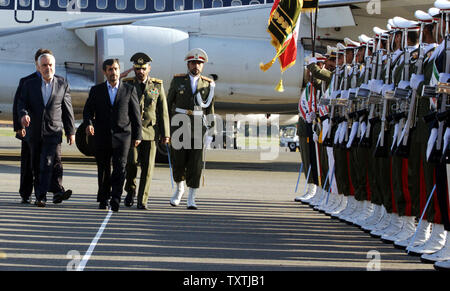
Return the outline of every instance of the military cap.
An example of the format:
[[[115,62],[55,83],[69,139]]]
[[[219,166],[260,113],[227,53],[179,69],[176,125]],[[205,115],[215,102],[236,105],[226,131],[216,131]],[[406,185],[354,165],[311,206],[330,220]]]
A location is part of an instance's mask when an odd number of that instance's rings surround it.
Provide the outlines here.
[[[208,62],[208,57],[206,53],[203,49],[198,48],[194,48],[188,52],[185,58],[185,61],[189,62],[190,61],[200,61],[205,63]]]
[[[450,10],[450,1],[444,0],[439,0],[435,1],[434,5],[437,9],[438,8],[443,11],[447,11]]]
[[[419,30],[420,26],[418,22],[405,19],[397,16],[393,18],[393,21],[396,27],[400,29],[417,30]]]
[[[427,23],[432,23],[433,21],[433,16],[432,16],[428,13],[421,10],[417,10],[414,15],[415,15],[416,19],[420,22]]]
[[[328,45],[327,47],[327,51],[325,56],[329,58],[334,58],[336,57],[337,49],[338,48],[334,47]]]
[[[347,37],[343,39],[345,40],[344,41],[346,48],[344,49],[353,49],[357,48],[361,46],[360,43],[354,41]]]
[[[135,54],[131,57],[130,61],[133,62],[135,68],[141,68],[153,60],[146,54],[141,52],[140,52]]]

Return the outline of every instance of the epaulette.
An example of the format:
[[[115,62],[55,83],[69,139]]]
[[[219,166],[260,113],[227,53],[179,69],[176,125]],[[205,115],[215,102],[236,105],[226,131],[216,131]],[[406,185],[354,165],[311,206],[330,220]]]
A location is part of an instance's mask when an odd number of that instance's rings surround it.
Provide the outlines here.
[[[154,78],[151,78],[151,81],[157,83],[161,84],[164,82],[160,79]]]
[[[212,79],[204,76],[199,76],[204,80],[205,80],[209,82],[214,82]]]
[[[123,77],[122,82],[129,82],[134,81],[134,77],[126,77],[128,78],[124,78]]]
[[[174,77],[185,77],[188,75],[184,73],[185,74],[175,74]]]

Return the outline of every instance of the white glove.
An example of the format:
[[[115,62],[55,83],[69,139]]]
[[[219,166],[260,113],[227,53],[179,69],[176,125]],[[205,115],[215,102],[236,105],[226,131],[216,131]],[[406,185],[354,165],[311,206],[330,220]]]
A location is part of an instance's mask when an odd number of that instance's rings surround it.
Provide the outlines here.
[[[429,158],[435,143],[437,138],[437,128],[433,128],[431,131],[428,141],[427,146],[426,152],[427,162]]]
[[[394,84],[386,84],[382,86],[381,94],[384,95],[385,95],[387,91],[393,91],[394,89]]]
[[[411,75],[410,84],[411,88],[415,90],[417,90],[420,85],[424,80],[424,75],[420,75],[412,73],[414,74]]]
[[[318,142],[318,136],[316,132],[313,132],[313,140],[314,142]]]
[[[321,142],[323,142],[323,140],[327,137],[329,128],[329,119],[326,119],[326,120],[322,122],[322,138]]]
[[[369,84],[370,91],[375,92],[379,94],[381,94],[382,89],[383,85],[383,81],[381,80],[371,80],[370,79]]]
[[[208,135],[206,135],[205,138],[205,148],[209,148],[213,140],[213,137]]]
[[[400,81],[398,85],[398,88],[403,89],[407,89],[405,88],[411,87],[410,84],[410,82],[408,81]]]

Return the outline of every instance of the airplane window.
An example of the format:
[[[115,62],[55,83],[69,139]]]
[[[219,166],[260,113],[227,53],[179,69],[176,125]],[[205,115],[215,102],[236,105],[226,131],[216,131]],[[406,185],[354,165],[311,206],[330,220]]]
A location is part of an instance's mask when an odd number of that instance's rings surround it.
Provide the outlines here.
[[[138,10],[145,10],[146,8],[146,1],[144,0],[135,0],[135,8]]]
[[[164,11],[165,9],[165,0],[155,0],[154,3],[154,7],[156,11]]]
[[[97,0],[97,8],[100,9],[106,9],[107,7],[107,0]]]
[[[252,0],[248,3],[251,5],[257,4],[261,4],[259,0]]]
[[[184,10],[184,0],[174,0],[174,9],[177,10]]]
[[[126,9],[127,4],[126,0],[116,0],[116,8],[120,10],[122,10]]]
[[[40,0],[39,3],[40,7],[44,7],[45,8],[50,6],[50,0]]]
[[[22,7],[27,7],[31,4],[31,0],[19,0],[19,5]]]
[[[78,7],[84,9],[88,7],[88,0],[78,0]]]
[[[0,6],[8,6],[10,4],[10,0],[0,0]]]
[[[193,9],[202,9],[204,6],[203,0],[193,0]]]
[[[242,2],[239,0],[232,0],[231,5],[232,6],[238,6],[242,5]]]
[[[213,8],[222,7],[223,7],[223,3],[222,0],[213,0],[212,5]]]
[[[58,6],[61,8],[67,8],[68,4],[68,0],[58,0]]]

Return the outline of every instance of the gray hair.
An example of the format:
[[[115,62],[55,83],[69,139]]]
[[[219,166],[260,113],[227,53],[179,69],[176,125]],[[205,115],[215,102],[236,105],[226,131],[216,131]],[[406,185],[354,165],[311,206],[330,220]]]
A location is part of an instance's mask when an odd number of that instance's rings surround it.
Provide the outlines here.
[[[53,63],[55,63],[56,62],[55,57],[51,54],[47,53],[43,53],[45,54],[40,55],[38,59],[38,63],[39,67],[41,64],[41,60],[43,57],[47,57],[48,58],[53,59]]]

